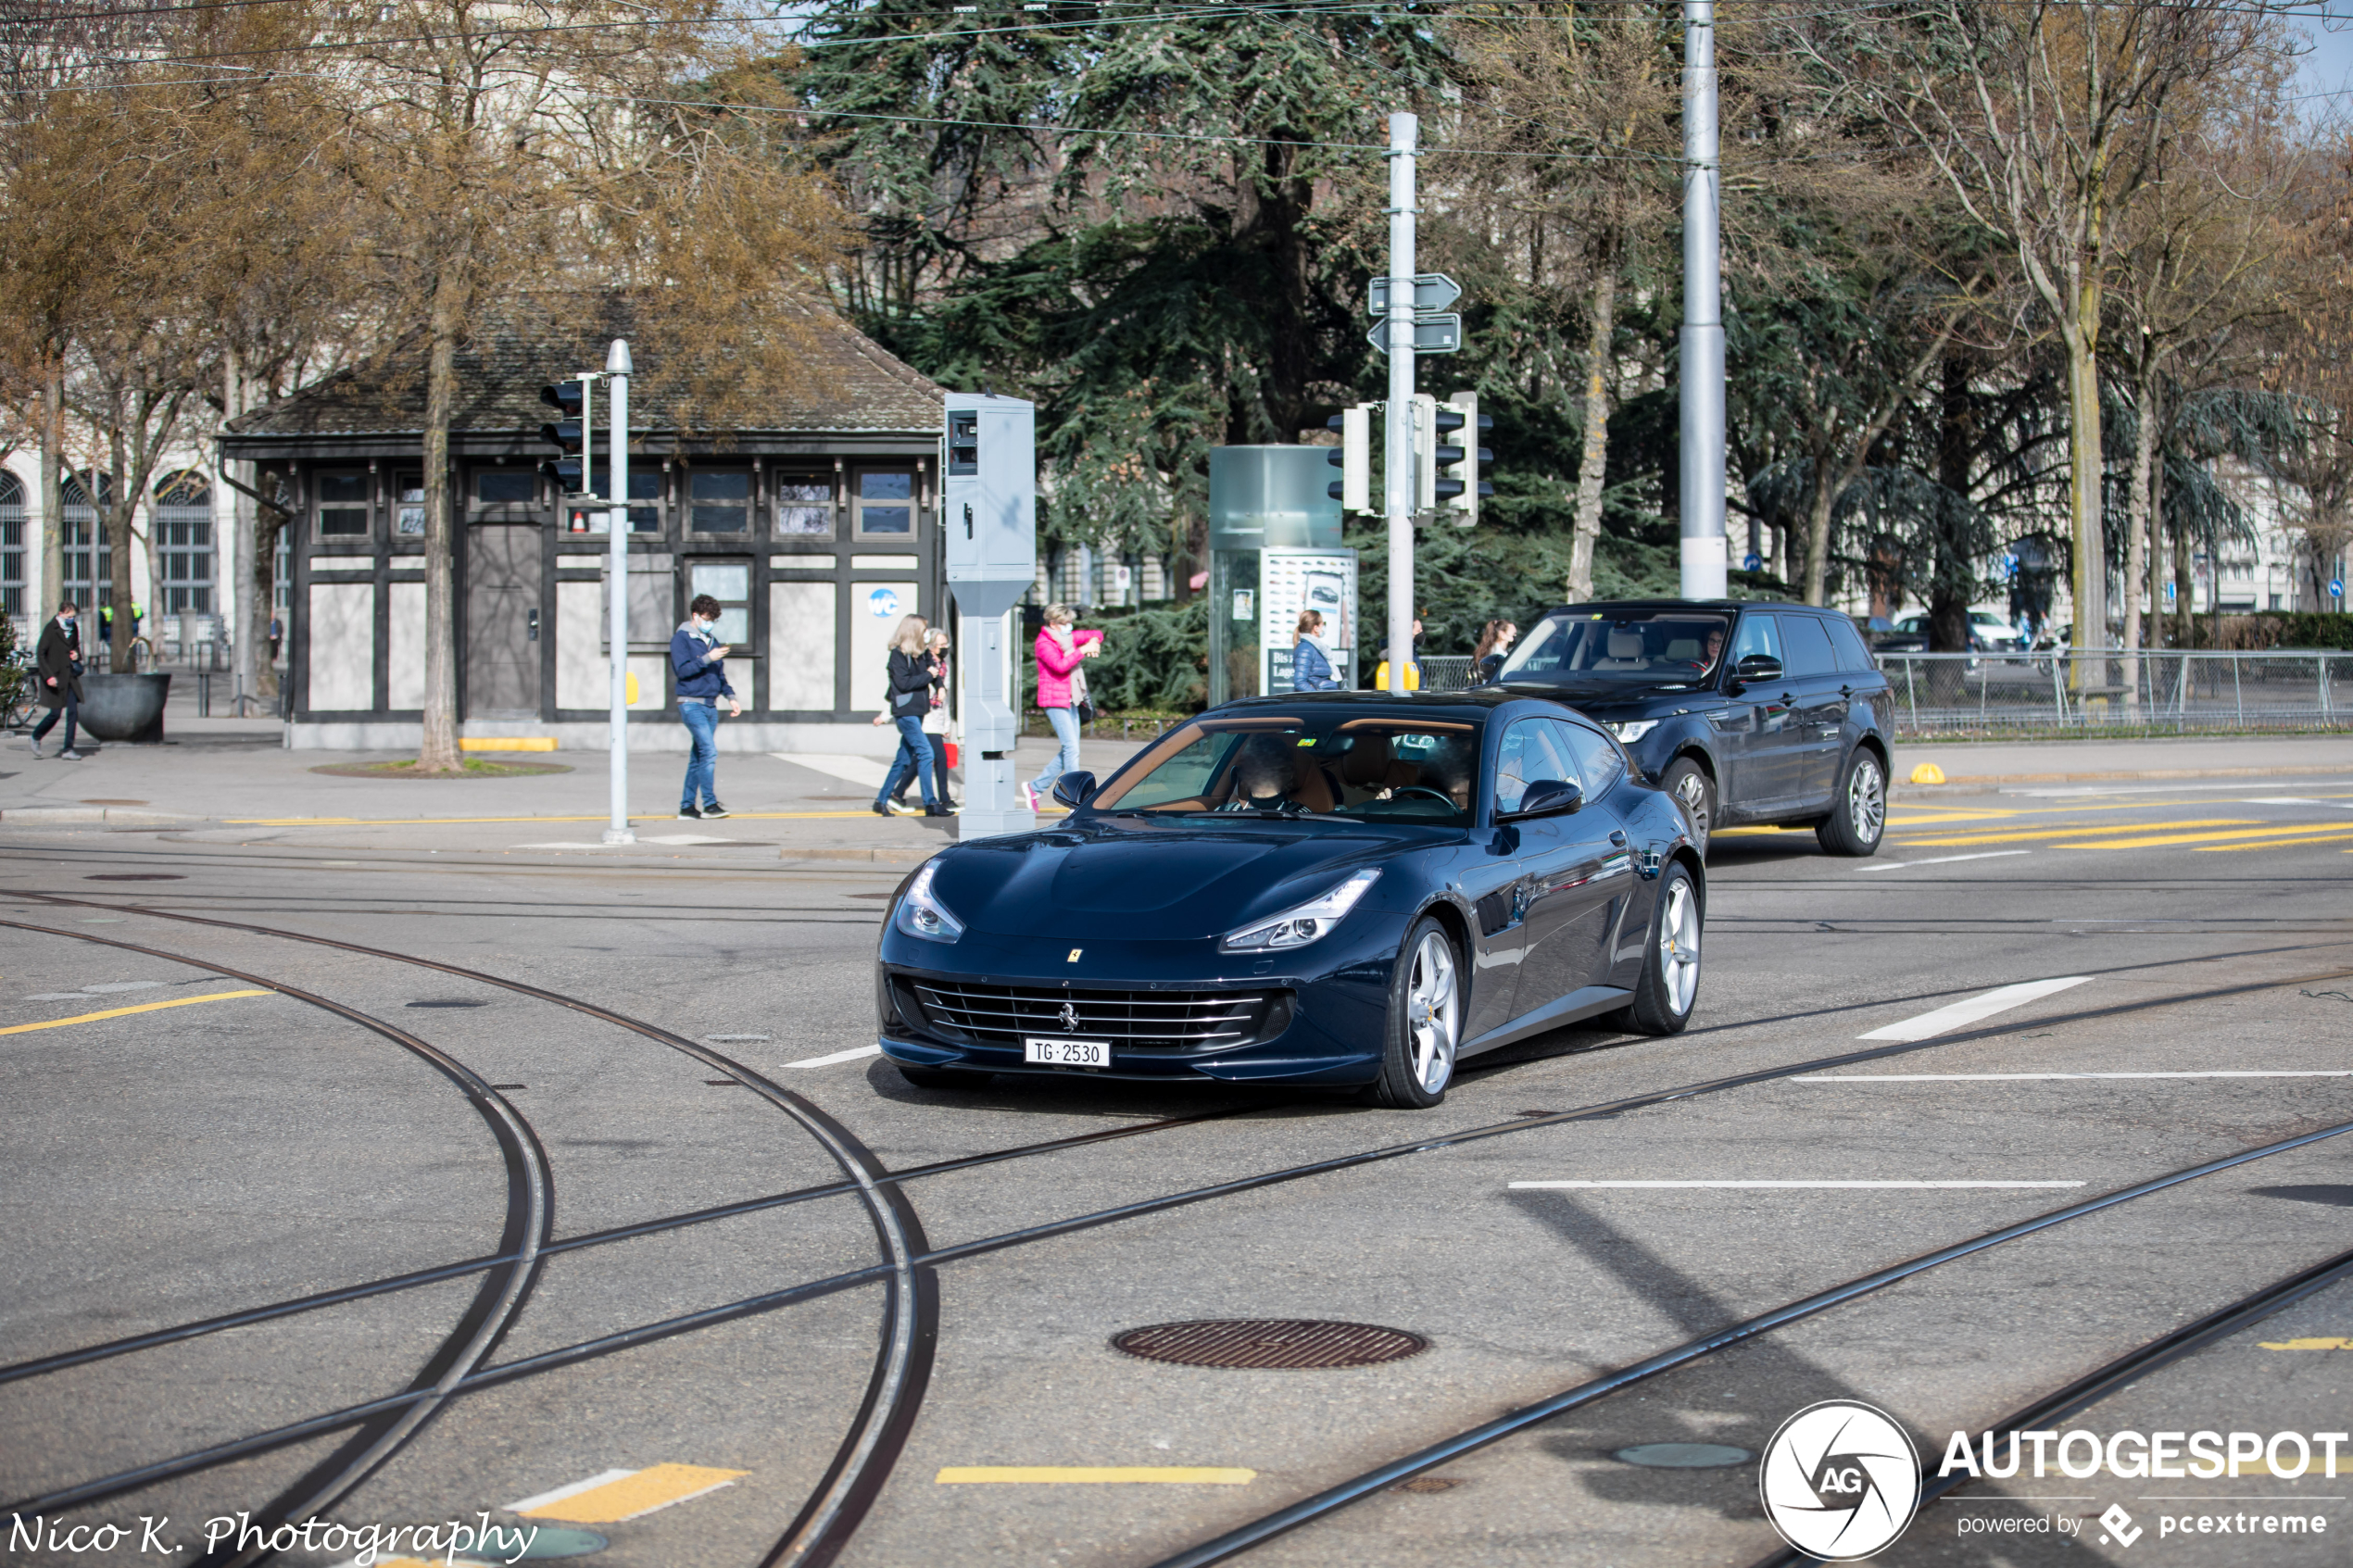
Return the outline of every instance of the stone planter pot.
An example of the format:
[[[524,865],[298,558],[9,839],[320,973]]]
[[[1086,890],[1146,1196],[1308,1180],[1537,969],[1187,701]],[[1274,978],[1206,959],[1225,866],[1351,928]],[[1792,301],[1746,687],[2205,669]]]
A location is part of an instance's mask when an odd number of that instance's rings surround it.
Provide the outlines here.
[[[85,673],[82,678],[82,696],[78,714],[80,725],[101,742],[159,743],[163,738],[163,713],[171,677],[169,673]]]

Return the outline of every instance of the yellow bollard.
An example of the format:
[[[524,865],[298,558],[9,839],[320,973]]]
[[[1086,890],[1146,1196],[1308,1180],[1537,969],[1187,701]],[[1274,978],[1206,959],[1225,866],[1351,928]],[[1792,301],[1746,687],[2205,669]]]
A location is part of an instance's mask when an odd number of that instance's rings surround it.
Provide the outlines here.
[[[1910,773],[1909,782],[1915,784],[1944,784],[1946,781],[1940,768],[1932,763],[1922,763],[1916,766]]]
[[[625,705],[634,707],[639,702],[640,693],[638,677],[635,671],[625,671]]]
[[[1404,668],[1404,689],[1409,692],[1417,691],[1421,684],[1417,664],[1409,663]],[[1384,660],[1376,668],[1375,689],[1384,691],[1390,690],[1390,664]]]

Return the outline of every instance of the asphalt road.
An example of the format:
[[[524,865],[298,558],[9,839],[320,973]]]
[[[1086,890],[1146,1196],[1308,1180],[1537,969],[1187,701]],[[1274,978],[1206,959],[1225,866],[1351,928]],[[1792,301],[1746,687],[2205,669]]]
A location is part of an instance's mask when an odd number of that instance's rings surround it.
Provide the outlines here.
[[[615,1568],[754,1568],[771,1562],[1154,1564],[1503,1416],[1909,1259],[2353,1119],[2353,782],[2297,779],[2020,788],[1902,806],[1878,859],[1828,859],[1807,834],[1728,833],[1713,851],[1704,985],[1695,1026],[1669,1041],[1571,1029],[1473,1064],[1436,1111],[1377,1112],[1341,1100],[1002,1080],[971,1096],[915,1091],[870,1052],[875,921],[900,868],[613,863],[527,854],[252,847],[105,830],[0,835],[0,1489],[21,1514],[9,1562],[196,1564],[209,1519],[296,1508],[355,1527],[487,1522]],[[2318,1138],[2029,1231],[1743,1337],[1379,1485],[1245,1553],[1257,1564],[1752,1564],[1781,1549],[1759,1506],[1756,1456],[1786,1417],[1818,1399],[1865,1400],[1899,1419],[1928,1460],[2108,1363],[2352,1248],[2353,1138]],[[2342,1562],[2353,1480],[2242,1468],[2211,1479],[1991,1479],[1927,1506],[1885,1562]],[[2353,1284],[2334,1284],[2123,1383],[2057,1428],[2317,1434],[2347,1427]],[[1349,1370],[1220,1370],[1137,1360],[1110,1344],[1126,1328],[1189,1319],[1341,1319],[1425,1337],[1410,1358]],[[1617,1457],[1647,1444],[1713,1445],[1719,1463],[1662,1469]],[[314,1536],[273,1560],[324,1568],[360,1551]],[[448,1542],[410,1537],[382,1557],[442,1560]],[[124,1525],[111,1549],[53,1530]]]

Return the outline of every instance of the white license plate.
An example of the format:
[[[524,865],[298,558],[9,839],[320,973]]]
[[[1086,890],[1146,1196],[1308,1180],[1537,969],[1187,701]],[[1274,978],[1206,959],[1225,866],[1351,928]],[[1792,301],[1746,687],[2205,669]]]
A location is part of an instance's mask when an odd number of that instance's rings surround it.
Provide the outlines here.
[[[1025,1039],[1025,1063],[1107,1068],[1111,1065],[1109,1042],[1028,1037]]]

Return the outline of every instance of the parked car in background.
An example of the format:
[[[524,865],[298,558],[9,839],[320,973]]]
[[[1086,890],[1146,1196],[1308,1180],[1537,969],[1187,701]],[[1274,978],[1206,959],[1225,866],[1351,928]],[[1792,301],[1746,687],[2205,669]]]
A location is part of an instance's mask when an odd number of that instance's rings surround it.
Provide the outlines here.
[[[1505,661],[1494,683],[1515,696],[1547,696],[1611,728],[1642,773],[1680,802],[1702,846],[1718,828],[1739,823],[1811,825],[1830,853],[1864,857],[1875,852],[1882,835],[1894,725],[1891,689],[1852,619],[1830,610],[1789,603],[1664,599],[1588,604],[1554,609],[1529,630]]]
[[[2029,640],[2022,632],[1991,611],[1971,609],[1969,613],[1969,652],[1980,654],[2020,654],[2030,651]],[[1915,614],[1894,622],[1896,636],[1919,639],[1918,647],[1901,647],[1883,643],[1873,644],[1878,652],[1929,652],[1930,617]]]
[[[1869,647],[1875,654],[1900,653],[1922,653],[1928,651],[1928,639],[1924,627],[1918,630],[1902,630],[1886,616],[1855,617]]]

